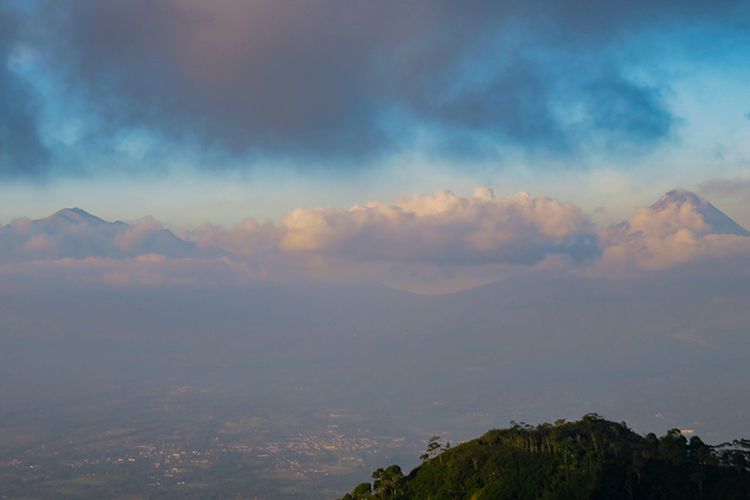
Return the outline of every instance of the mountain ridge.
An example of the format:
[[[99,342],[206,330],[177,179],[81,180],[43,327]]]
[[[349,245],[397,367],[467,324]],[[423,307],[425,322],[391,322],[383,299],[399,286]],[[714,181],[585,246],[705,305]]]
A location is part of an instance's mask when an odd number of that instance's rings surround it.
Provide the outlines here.
[[[681,189],[675,189],[665,193],[654,203],[647,209],[654,212],[662,212],[670,209],[675,206],[679,207],[681,210],[685,207],[693,210],[700,215],[704,222],[710,229],[710,234],[727,234],[739,236],[750,236],[750,232],[744,228],[722,211],[716,207],[709,201],[693,192]]]
[[[13,223],[0,227],[0,258],[6,260],[25,261],[41,259],[102,257],[121,258],[153,253],[169,257],[216,256],[230,255],[232,251],[216,246],[201,246],[197,242],[181,238],[152,219],[146,218],[131,224],[118,220],[111,223],[79,207],[62,209],[44,218]],[[750,237],[750,232],[704,198],[688,190],[676,189],[665,193],[654,203],[635,212],[631,218],[618,224],[598,230],[603,246],[626,242],[637,244],[650,237],[664,238],[686,229],[695,236],[722,235]],[[585,255],[581,260],[590,260],[593,255]]]
[[[682,430],[673,429],[661,438],[652,433],[643,436],[629,429],[626,424],[609,421],[596,414],[589,414],[574,422],[559,421],[534,426],[513,422],[510,428],[489,431],[480,437],[454,447],[441,445],[438,436],[433,436],[421,458],[422,464],[405,476],[398,464],[376,469],[372,474],[373,483],[362,483],[343,496],[342,500],[468,499],[472,500],[573,499],[659,499],[670,498],[693,499],[742,499],[750,497],[750,440],[741,439],[711,447],[694,435],[688,440]]]
[[[184,240],[155,221],[144,220],[131,224],[119,220],[112,222],[105,220],[78,207],[62,209],[46,217],[27,221],[20,225],[10,224],[0,227],[0,257],[6,260],[21,261],[44,259],[102,257],[124,258],[153,253],[170,257],[216,256],[224,254],[218,250],[208,250],[199,248],[195,242]]]
[[[78,207],[71,208],[64,208],[40,220],[55,221],[64,221],[76,224],[84,223],[95,224],[103,223],[106,224],[114,223],[115,224],[120,221],[112,222],[108,222],[101,218],[90,213]]]

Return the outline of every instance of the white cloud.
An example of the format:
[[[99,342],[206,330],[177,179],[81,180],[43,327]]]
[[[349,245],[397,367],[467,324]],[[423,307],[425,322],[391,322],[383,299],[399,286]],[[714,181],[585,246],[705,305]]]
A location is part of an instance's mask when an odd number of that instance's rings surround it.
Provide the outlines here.
[[[114,236],[114,243],[116,247],[126,252],[134,249],[145,239],[149,237],[152,233],[160,231],[164,229],[162,225],[157,220],[150,216],[138,220],[135,224],[129,226]]]
[[[414,195],[387,203],[372,201],[345,209],[333,207],[295,209],[277,224],[247,219],[230,229],[208,224],[188,233],[189,242],[176,237],[150,216],[134,224],[108,223],[83,212],[64,212],[36,222],[21,218],[0,230],[0,272],[6,279],[24,274],[38,278],[43,275],[67,282],[122,284],[245,283],[260,279],[280,281],[314,280],[380,283],[421,292],[443,292],[485,284],[501,278],[510,279],[524,273],[547,272],[607,276],[648,272],[718,261],[725,267],[750,260],[750,238],[747,232],[706,201],[688,192],[672,191],[650,207],[638,210],[627,222],[598,231],[588,215],[575,206],[546,197],[522,193],[498,199],[489,188],[478,188],[472,196],[463,197],[446,190],[430,195]]]
[[[388,204],[372,201],[346,210],[335,208],[297,209],[282,220],[281,248],[289,253],[334,255],[360,261],[418,261],[444,264],[499,263],[535,264],[551,254],[566,254],[576,258],[589,255],[595,248],[594,226],[587,215],[573,205],[542,197],[536,197],[523,193],[507,198],[496,198],[488,188],[478,188],[472,197],[460,197],[449,191],[441,191],[433,195],[417,195]]]
[[[604,252],[595,266],[597,272],[604,273],[667,269],[690,263],[705,261],[730,260],[750,256],[750,239],[748,233],[707,201],[691,193],[674,191],[664,195],[658,202],[649,207],[640,209],[626,222],[603,231],[602,238]]]

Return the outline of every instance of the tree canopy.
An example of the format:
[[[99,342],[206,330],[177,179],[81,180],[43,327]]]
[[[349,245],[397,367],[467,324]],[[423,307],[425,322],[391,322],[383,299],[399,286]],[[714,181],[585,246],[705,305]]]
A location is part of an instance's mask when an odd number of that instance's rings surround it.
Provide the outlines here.
[[[652,433],[642,436],[629,429],[626,424],[609,421],[595,414],[590,414],[575,422],[558,421],[534,426],[514,422],[509,428],[489,431],[479,438],[451,448],[437,448],[437,438],[431,439],[422,464],[405,476],[396,464],[373,472],[374,483],[363,483],[344,496],[344,500],[387,499],[420,499],[429,500],[468,499],[661,499],[670,498],[693,499],[750,499],[750,440],[737,440],[716,446],[706,445],[697,435],[688,439],[676,428],[659,437]]]

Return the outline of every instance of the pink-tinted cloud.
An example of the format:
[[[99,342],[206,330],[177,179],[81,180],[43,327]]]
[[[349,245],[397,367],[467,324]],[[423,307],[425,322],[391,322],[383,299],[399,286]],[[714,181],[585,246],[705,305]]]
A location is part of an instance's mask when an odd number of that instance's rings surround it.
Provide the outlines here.
[[[201,254],[193,243],[182,240],[166,229],[157,221],[151,217],[147,217],[133,224],[105,221],[80,209],[64,209],[48,217],[37,220],[19,219],[6,226],[0,228],[0,262],[23,262],[39,260],[82,259],[91,257],[114,258],[120,259],[152,253],[173,257],[195,257]]]
[[[626,222],[603,231],[602,239],[604,250],[600,260],[595,265],[597,272],[604,273],[667,269],[690,263],[721,260],[725,262],[750,257],[750,234],[704,199],[690,193],[674,191],[666,194],[652,206],[640,209]]]
[[[588,215],[575,206],[546,197],[522,193],[498,199],[489,188],[479,188],[467,198],[446,190],[430,195],[413,195],[389,203],[370,201],[347,209],[332,207],[294,209],[278,223],[260,223],[250,217],[231,229],[209,224],[187,233],[188,242],[176,236],[151,217],[133,224],[109,223],[81,211],[64,211],[38,222],[22,219],[0,229],[0,275],[8,279],[25,275],[38,279],[42,276],[68,283],[103,283],[114,285],[196,284],[201,283],[248,283],[258,279],[289,282],[311,280],[379,283],[422,292],[450,291],[533,273],[569,273],[609,277],[699,266],[709,269],[743,266],[750,261],[750,234],[707,201],[689,192],[669,192],[652,206],[638,210],[627,222],[597,230]]]
[[[221,226],[208,224],[189,232],[187,236],[190,240],[195,241],[200,248],[221,248],[236,256],[251,257],[269,256],[278,252],[279,242],[284,231],[271,222],[260,223],[252,218],[247,218],[239,224],[231,228],[225,228]]]
[[[594,228],[588,216],[573,205],[556,201],[546,197],[536,197],[523,193],[507,198],[495,198],[491,190],[481,187],[470,197],[460,197],[449,191],[442,191],[432,195],[419,195],[398,200],[390,204],[372,201],[346,210],[335,208],[297,209],[282,220],[283,234],[281,241],[282,249],[293,254],[320,254],[341,256],[363,261],[420,261],[446,264],[495,263],[536,263],[550,254],[567,254],[576,257],[594,249]]]

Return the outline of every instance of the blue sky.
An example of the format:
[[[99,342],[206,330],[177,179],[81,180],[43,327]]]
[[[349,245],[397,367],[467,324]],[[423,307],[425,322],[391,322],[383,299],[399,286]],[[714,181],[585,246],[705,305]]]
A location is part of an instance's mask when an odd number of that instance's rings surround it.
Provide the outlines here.
[[[49,395],[64,401],[65,418],[83,422],[68,403],[77,397],[89,409],[95,393],[129,411],[120,386],[132,388],[135,373],[151,398],[163,372],[169,387],[194,387],[196,393],[231,397],[232,421],[246,408],[275,415],[352,415],[381,423],[389,402],[424,426],[422,413],[434,416],[437,430],[476,424],[476,433],[494,425],[488,418],[540,421],[597,412],[662,428],[694,428],[716,440],[748,430],[750,403],[735,396],[748,386],[750,310],[750,1],[669,0],[493,0],[0,0],[0,346],[3,377],[0,394],[28,435],[29,422],[51,422]],[[382,383],[371,378],[372,364],[360,363],[363,351],[384,362]],[[394,413],[387,423],[416,428]],[[443,295],[434,300],[402,292]]]
[[[176,227],[212,221],[229,224],[247,216],[277,219],[297,206],[345,205],[446,188],[466,195],[477,185],[489,185],[500,195],[523,191],[550,195],[581,205],[603,221],[615,221],[674,186],[706,191],[706,195],[745,225],[750,225],[749,193],[717,189],[723,182],[750,178],[750,13],[745,2],[536,2],[529,7],[509,2],[418,2],[393,4],[310,2],[304,4],[205,2],[186,0],[159,2],[7,2],[0,9],[0,87],[5,98],[0,113],[0,222],[19,216],[43,216],[63,206],[80,206],[106,217],[130,219],[150,214]]]

